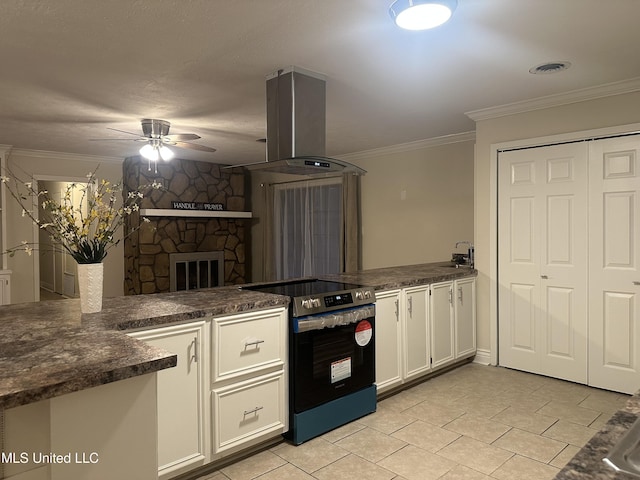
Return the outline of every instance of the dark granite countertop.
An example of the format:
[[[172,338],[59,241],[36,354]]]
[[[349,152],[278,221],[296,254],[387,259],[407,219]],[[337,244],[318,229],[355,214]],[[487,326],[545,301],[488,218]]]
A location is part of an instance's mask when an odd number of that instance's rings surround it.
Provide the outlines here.
[[[193,292],[186,292],[105,298],[102,312],[91,314],[80,314],[80,299],[72,299],[0,306],[0,409],[14,407],[175,366],[177,361],[175,354],[154,347],[129,337],[124,331],[182,322],[214,315],[230,314],[245,311],[287,305],[289,300],[285,297],[240,290],[236,287],[223,287]]]
[[[468,267],[454,268],[454,264],[450,262],[437,262],[424,264],[373,269],[357,272],[325,276],[321,278],[336,280],[348,283],[370,286],[379,291],[415,286],[451,280],[458,278],[477,275],[477,271]]]
[[[636,392],[628,401],[625,406],[614,414],[609,420],[569,462],[556,476],[554,480],[637,480],[638,477],[616,471],[611,467],[604,463],[603,460],[631,427],[640,415],[640,392]]]
[[[125,331],[184,322],[201,318],[288,305],[290,299],[286,297],[239,289],[236,285],[196,291],[105,298],[101,312],[81,315],[79,299],[74,299],[0,306],[0,408],[9,408],[175,366],[176,355],[150,346],[126,335]],[[475,270],[452,268],[450,261],[426,264],[375,269],[353,273],[334,275],[323,278],[370,286],[378,290],[392,289],[437,282],[475,274]]]

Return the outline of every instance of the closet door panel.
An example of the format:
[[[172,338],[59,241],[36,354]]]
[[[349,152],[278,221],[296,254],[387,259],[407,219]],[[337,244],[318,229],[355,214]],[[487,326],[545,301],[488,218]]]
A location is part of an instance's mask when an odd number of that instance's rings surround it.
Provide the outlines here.
[[[640,178],[639,174],[640,140],[638,136],[592,141],[590,154],[589,177],[590,198],[589,237],[591,241],[589,269],[590,292],[589,297],[590,327],[589,384],[598,387],[633,394],[640,385],[640,222]]]
[[[512,284],[511,291],[510,314],[505,317],[509,323],[508,327],[511,333],[510,340],[512,348],[535,353],[536,348],[536,320],[535,309],[537,289],[534,285]]]
[[[587,232],[586,228],[587,148],[584,144],[567,144],[501,153],[499,161],[498,209],[499,251],[499,363],[506,366],[585,383],[587,378],[586,261]]]
[[[541,283],[541,305],[543,318],[540,334],[545,344],[544,355],[541,362],[542,373],[555,377],[582,383],[587,382],[587,232],[587,148],[581,144],[546,147],[548,152],[541,156],[546,174],[546,183],[537,194],[545,200],[544,222],[539,225],[542,230],[540,273]]]
[[[632,340],[634,327],[633,316],[633,310],[634,296],[630,294],[623,294],[615,292],[604,292],[603,330],[602,334],[604,346],[602,364],[610,369],[627,371],[633,374],[634,366],[634,358],[637,353]]]
[[[540,365],[539,311],[540,285],[539,273],[540,241],[539,235],[540,229],[536,227],[541,206],[536,198],[536,192],[540,179],[544,180],[545,175],[535,157],[520,151],[503,153],[500,157],[499,180],[499,191],[501,195],[499,203],[499,309],[500,313],[499,324],[499,364],[531,372],[537,372]]]

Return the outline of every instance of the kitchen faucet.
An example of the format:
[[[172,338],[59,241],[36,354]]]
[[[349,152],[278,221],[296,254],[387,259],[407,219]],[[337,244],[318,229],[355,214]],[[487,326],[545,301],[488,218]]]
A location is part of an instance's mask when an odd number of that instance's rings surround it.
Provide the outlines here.
[[[474,268],[474,246],[472,242],[468,241],[458,241],[460,242],[456,242],[455,246],[456,250],[459,246],[459,245],[466,244],[468,247],[468,259],[467,257],[468,264],[470,268]]]

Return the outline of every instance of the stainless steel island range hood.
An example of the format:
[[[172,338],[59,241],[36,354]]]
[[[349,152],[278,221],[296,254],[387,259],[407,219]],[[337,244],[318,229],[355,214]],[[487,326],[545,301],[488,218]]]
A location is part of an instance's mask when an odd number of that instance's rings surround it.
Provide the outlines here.
[[[348,162],[325,156],[326,118],[326,80],[322,75],[292,66],[267,76],[266,88],[267,98],[267,157],[265,162],[245,165],[246,169],[309,176],[327,176],[342,173],[366,174],[365,170]]]

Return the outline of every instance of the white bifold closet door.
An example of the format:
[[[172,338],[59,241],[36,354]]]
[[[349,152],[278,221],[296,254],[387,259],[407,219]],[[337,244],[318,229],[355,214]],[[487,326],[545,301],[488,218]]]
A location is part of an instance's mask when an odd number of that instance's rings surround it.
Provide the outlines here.
[[[589,178],[589,347],[589,385],[632,394],[640,388],[640,170],[640,135],[591,142]]]
[[[500,153],[498,171],[498,202],[499,360],[500,365],[582,383],[587,383],[587,247],[588,243],[587,218],[587,168],[588,146],[585,142],[542,147]]]

